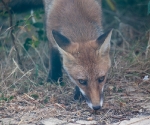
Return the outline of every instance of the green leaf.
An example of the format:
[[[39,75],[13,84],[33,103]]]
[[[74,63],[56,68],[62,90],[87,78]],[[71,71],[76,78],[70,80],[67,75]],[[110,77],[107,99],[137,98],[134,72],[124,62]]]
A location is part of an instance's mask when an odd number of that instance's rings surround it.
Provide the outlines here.
[[[32,97],[36,100],[40,97],[36,94],[32,94],[31,97]]]
[[[34,27],[39,28],[43,28],[43,23],[39,22],[37,22],[33,24]]]
[[[38,29],[40,30],[36,31],[38,35],[39,40],[46,41],[47,39],[46,34],[43,29]]]
[[[32,39],[31,38],[27,38],[25,41],[24,46],[24,48],[28,51],[31,46],[32,42]]]
[[[46,96],[44,100],[44,102],[45,104],[49,102],[49,97]]]
[[[41,41],[35,40],[33,40],[32,43],[32,47],[35,48],[39,46],[40,42]]]
[[[4,94],[1,94],[0,99],[0,101],[9,101],[13,99],[14,97],[15,96],[5,97]]]
[[[24,21],[25,20],[19,20],[16,22],[16,26],[21,26]]]
[[[14,96],[10,96],[9,99],[10,100],[14,99]]]

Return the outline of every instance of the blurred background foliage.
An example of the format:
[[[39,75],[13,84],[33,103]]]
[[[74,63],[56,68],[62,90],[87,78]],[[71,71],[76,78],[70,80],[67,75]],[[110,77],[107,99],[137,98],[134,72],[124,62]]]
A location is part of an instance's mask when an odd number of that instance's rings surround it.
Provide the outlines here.
[[[117,17],[121,22],[129,24],[137,28],[142,27],[143,31],[144,29],[145,31],[144,27],[145,28],[149,29],[150,28],[146,26],[150,26],[149,20],[150,21],[149,9],[150,7],[149,8],[150,1],[148,0],[141,0],[143,1],[139,0],[102,0],[104,10],[103,10],[106,15],[109,14],[111,18],[113,15],[113,17]],[[141,26],[145,26],[143,27]]]
[[[19,44],[24,48],[19,48],[19,53],[22,58],[28,52],[35,57],[35,51],[39,50],[38,55],[41,59],[33,63],[35,67],[42,68],[47,72],[48,62],[48,45],[45,30],[45,21],[44,10],[42,0],[4,0],[0,0],[0,52],[5,54],[0,55],[0,59],[2,59],[6,56],[3,55],[9,55],[12,46],[10,35],[10,29],[13,28],[13,33],[15,37],[16,42],[19,41]],[[145,54],[146,49],[149,45],[148,41],[149,37],[150,25],[150,0],[97,0],[99,3],[102,2],[103,17],[102,22],[103,20],[104,31],[114,28],[115,29],[113,35],[112,40],[112,44],[115,45],[122,46],[122,44],[126,44],[126,46],[130,47],[136,54],[143,53]],[[9,12],[2,2],[4,1],[9,8],[13,18],[12,19],[13,24],[11,27],[9,22],[10,18]],[[30,69],[29,66],[28,66],[27,70]],[[47,58],[46,60],[43,58]],[[42,61],[42,66],[41,64]],[[28,65],[30,64],[25,64]]]
[[[121,30],[122,30],[128,26],[124,26],[124,24],[130,26],[135,29],[133,30],[135,31],[139,31],[134,34],[133,32],[132,35],[144,35],[142,34],[149,30],[150,26],[150,1],[148,0],[101,0],[97,0],[98,2],[102,1],[103,13],[104,18],[103,21],[104,26],[104,30],[107,30],[111,28],[115,28]],[[25,23],[31,28],[30,24],[31,25],[36,28],[37,28],[36,32],[38,36],[36,39],[30,38],[31,39],[26,39],[24,46],[28,49],[27,44],[30,44],[34,42],[35,45],[31,44],[36,47],[38,44],[37,39],[40,40],[46,40],[46,36],[44,35],[43,26],[44,20],[44,16],[42,16],[44,13],[42,0],[3,0],[9,7],[11,10],[12,14],[25,13],[26,13],[26,16],[20,19],[16,19],[14,20],[14,24],[15,26],[19,26],[21,24]],[[6,18],[8,17],[8,13],[1,1],[0,4],[0,17],[2,18]],[[27,17],[31,16],[31,12],[30,14],[31,8],[34,12],[34,16],[36,19],[40,19],[40,21],[32,22],[32,20],[24,21],[25,17]],[[3,29],[4,27],[5,29],[5,24],[2,19],[0,19],[0,23]],[[123,26],[123,29],[119,29],[122,28]],[[17,17],[18,16],[14,17],[17,18]]]
[[[11,41],[10,32],[11,27],[13,29],[13,33],[15,37],[15,40],[19,40],[19,44],[24,47],[19,49],[19,53],[21,57],[25,55],[29,52],[34,55],[37,50],[41,52],[45,54],[40,56],[40,62],[36,61],[34,64],[35,67],[38,67],[35,65],[41,66],[41,61],[46,57],[42,63],[42,67],[45,69],[45,73],[48,66],[48,45],[45,30],[45,18],[43,5],[42,0],[0,0],[0,53],[4,53],[4,49],[6,55],[9,55],[10,50],[13,45]],[[103,16],[102,22],[103,20],[104,31],[114,28],[115,29],[113,35],[112,40],[112,44],[115,45],[122,46],[122,44],[125,44],[137,53],[145,53],[146,49],[149,45],[148,41],[149,37],[148,33],[150,29],[150,0],[97,0],[99,3],[102,2]],[[5,55],[2,54],[0,56],[2,60]],[[13,22],[12,26],[10,26],[10,20]],[[10,17],[9,11],[11,12],[12,20]],[[2,2],[3,1],[5,1],[6,7]],[[7,5],[10,8],[8,12],[7,6]],[[44,47],[45,52],[42,51]]]

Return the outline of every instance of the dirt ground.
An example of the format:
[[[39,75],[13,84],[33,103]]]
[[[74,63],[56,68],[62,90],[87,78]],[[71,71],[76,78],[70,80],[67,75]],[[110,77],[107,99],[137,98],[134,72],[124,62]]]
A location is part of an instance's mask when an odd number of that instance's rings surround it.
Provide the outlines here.
[[[95,120],[97,124],[109,124],[117,122],[124,120],[129,120],[130,118],[142,116],[150,116],[150,100],[149,96],[150,88],[149,81],[143,81],[143,79],[137,79],[140,80],[136,82],[131,80],[131,82],[126,78],[120,78],[115,76],[115,78],[109,78],[106,85],[105,94],[105,101],[102,109],[96,112],[91,110],[84,101],[81,103],[77,101],[73,100],[73,85],[68,83],[64,86],[53,85],[48,83],[40,86],[32,86],[33,89],[29,92],[20,94],[16,91],[10,91],[8,97],[13,96],[14,98],[9,101],[1,101],[0,110],[1,111],[0,115],[1,119],[0,122],[5,125],[9,123],[10,125],[25,124],[30,124],[28,125],[36,124],[40,124],[42,119],[55,118],[69,122],[73,123],[79,120],[84,120],[88,121]],[[35,96],[38,95],[39,98],[35,99]],[[3,90],[5,90],[5,86]]]
[[[74,93],[74,84],[70,82],[70,81],[64,73],[64,84],[55,84],[47,83],[46,80],[48,72],[48,43],[45,39],[39,43],[38,39],[39,35],[36,33],[42,32],[44,28],[39,23],[35,26],[30,23],[34,20],[29,11],[28,15],[25,14],[15,15],[13,19],[19,20],[24,19],[15,29],[14,33],[15,39],[23,65],[24,69],[20,69],[17,59],[16,52],[12,43],[10,42],[11,38],[9,33],[10,29],[7,27],[9,23],[8,18],[0,19],[2,23],[0,33],[0,124],[5,125],[42,125],[42,120],[50,118],[56,118],[63,121],[67,121],[69,123],[74,123],[80,120],[91,121],[95,120],[97,125],[107,125],[137,117],[144,116],[150,116],[150,55],[149,50],[150,40],[150,36],[148,32],[144,32],[144,36],[139,39],[133,40],[130,43],[130,38],[124,37],[127,35],[120,35],[121,43],[117,44],[114,44],[115,40],[118,39],[118,34],[116,37],[116,33],[122,33],[119,28],[114,30],[112,41],[111,55],[112,61],[112,66],[109,72],[108,80],[107,80],[105,88],[105,100],[102,109],[98,111],[91,110],[84,101],[76,101],[73,99]],[[34,19],[43,23],[44,18],[43,14],[35,16],[42,18]],[[30,46],[29,46],[25,46],[28,38],[32,38]],[[121,23],[120,27],[130,28],[132,30],[131,26]],[[125,34],[128,34],[128,31],[124,30]],[[132,37],[135,36],[133,32]],[[30,47],[25,49],[25,47]]]

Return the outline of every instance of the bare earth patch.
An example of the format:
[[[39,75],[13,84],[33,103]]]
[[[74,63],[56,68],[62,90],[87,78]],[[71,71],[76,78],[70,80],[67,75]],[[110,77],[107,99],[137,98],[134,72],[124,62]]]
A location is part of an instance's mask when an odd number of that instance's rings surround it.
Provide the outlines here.
[[[127,78],[129,73],[124,73],[124,77],[118,77],[123,74],[124,71],[120,71],[123,73],[118,75],[114,75],[111,79],[109,78],[106,85],[105,92],[105,101],[103,107],[100,111],[92,111],[87,105],[84,101],[81,103],[73,99],[73,89],[74,84],[67,82],[65,86],[56,85],[48,83],[46,83],[43,85],[39,85],[37,86],[33,85],[31,90],[27,93],[20,93],[20,90],[12,91],[8,91],[7,94],[8,98],[13,95],[13,100],[1,101],[0,106],[0,122],[5,125],[10,124],[14,125],[21,124],[27,124],[31,125],[38,124],[42,124],[43,119],[55,118],[65,122],[63,124],[73,123],[77,123],[81,120],[88,121],[96,121],[96,124],[110,124],[121,121],[130,119],[134,117],[146,116],[150,116],[150,97],[149,99],[150,91],[150,81],[148,80],[144,81],[142,77],[139,77],[132,82],[132,80]],[[39,98],[35,98],[37,94]],[[128,70],[127,68],[122,70]],[[134,79],[133,75],[131,78]],[[112,70],[110,72],[112,75]],[[23,82],[26,78],[23,80]],[[9,89],[12,87],[8,88]]]

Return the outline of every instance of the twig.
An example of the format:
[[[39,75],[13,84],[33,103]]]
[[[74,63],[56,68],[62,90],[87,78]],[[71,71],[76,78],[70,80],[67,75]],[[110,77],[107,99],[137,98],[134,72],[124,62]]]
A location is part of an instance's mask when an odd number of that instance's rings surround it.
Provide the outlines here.
[[[31,82],[36,85],[37,84],[25,75],[27,73],[25,73],[20,69],[18,65],[13,58],[13,61],[15,65],[17,68],[18,70],[19,68],[19,70],[23,75],[24,76]],[[29,71],[29,73],[34,69],[32,69],[27,72],[28,73]]]
[[[124,116],[111,116],[111,118],[118,119],[122,121],[123,120],[127,120],[129,119],[122,117]]]
[[[11,72],[12,73],[8,75],[5,79],[0,82],[3,83],[10,77],[10,76],[16,72],[17,68],[17,67]]]
[[[13,60],[13,61],[16,67],[13,71],[5,80],[9,77],[18,69],[20,70],[23,75],[10,86],[10,88],[13,84],[14,85],[24,77],[25,77],[29,74],[31,74],[31,71],[34,69],[28,70],[28,71],[24,73],[19,67],[17,63],[16,63],[14,59]],[[7,90],[5,88],[3,92]],[[27,76],[27,78],[28,78],[28,77]],[[4,83],[4,80],[3,81]],[[31,81],[31,80],[30,79],[30,81]]]
[[[41,62],[46,73],[48,73],[48,72],[45,66],[41,56],[39,52],[36,48],[34,48],[38,55],[39,55],[40,59]],[[31,45],[31,47],[32,47],[32,46]]]
[[[143,118],[134,122],[127,124],[128,125],[134,124],[137,123],[144,121],[142,120],[150,119],[150,116]]]
[[[57,103],[54,104],[54,105],[59,107],[65,110],[66,110],[63,106]]]
[[[148,33],[149,41],[148,39],[148,44],[146,50],[146,58],[147,60],[150,49],[150,30]]]
[[[8,12],[9,16],[9,20],[10,32],[11,38],[16,51],[18,63],[21,69],[24,70],[21,59],[19,53],[19,51],[15,42],[15,39],[13,33],[13,20],[12,22],[13,18],[11,12],[8,6],[4,1],[5,0],[1,0],[2,3]]]
[[[25,93],[23,94],[29,98],[29,99],[34,100],[36,100],[34,98]]]

